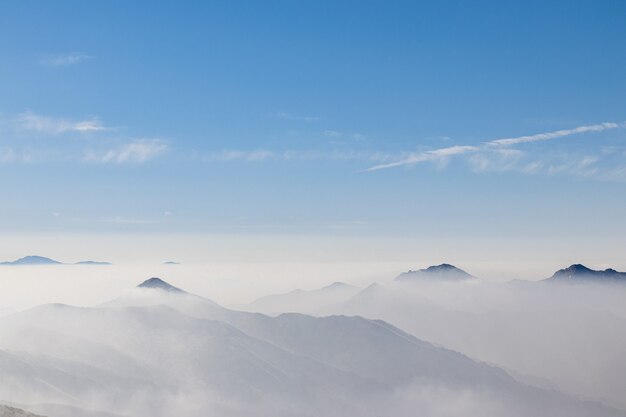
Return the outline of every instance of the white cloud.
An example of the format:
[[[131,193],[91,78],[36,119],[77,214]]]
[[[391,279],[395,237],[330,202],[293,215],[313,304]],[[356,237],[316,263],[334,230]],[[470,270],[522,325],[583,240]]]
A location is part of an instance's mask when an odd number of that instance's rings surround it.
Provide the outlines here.
[[[10,147],[0,148],[0,164],[19,163],[28,163],[32,162],[38,156],[29,149],[17,149]]]
[[[260,161],[275,157],[274,152],[265,150],[254,150],[250,151],[232,150],[224,150],[217,154],[210,155],[208,159],[227,161],[235,160],[256,161]]]
[[[65,53],[67,54],[50,55],[45,57],[40,60],[40,63],[46,66],[53,67],[66,67],[74,65],[93,58],[92,56],[82,53]]]
[[[493,173],[516,172],[528,175],[535,175],[539,174],[555,176],[562,175],[612,181],[626,181],[626,172],[622,166],[612,167],[598,155],[580,155],[564,153],[544,153],[540,154],[523,152],[515,149],[508,149],[492,148],[478,152],[470,156],[467,161],[473,172],[489,172]]]
[[[575,128],[523,136],[499,139],[488,141],[478,146],[454,146],[416,153],[412,153],[407,157],[394,162],[373,166],[364,171],[373,171],[407,165],[414,165],[422,162],[433,161],[442,163],[446,162],[449,156],[471,153],[475,154],[469,158],[470,165],[476,170],[481,171],[488,170],[492,166],[493,155],[501,159],[509,159],[508,166],[504,168],[501,167],[497,170],[507,170],[514,165],[509,161],[520,155],[517,150],[508,150],[511,152],[499,152],[488,154],[495,146],[503,147],[526,143],[556,139],[576,134],[595,132],[599,132],[610,129],[622,128],[626,127],[626,124],[610,123],[607,122],[594,125],[580,126]]]
[[[441,162],[445,162],[449,157],[475,151],[479,149],[477,146],[453,146],[444,148],[416,153],[412,153],[407,157],[398,161],[374,166],[365,170],[366,171],[373,171],[407,165],[413,165],[418,163],[430,161]]]
[[[338,130],[334,130],[330,129],[332,130],[326,130],[322,132],[323,135],[327,137],[334,138],[347,138],[355,140],[362,140],[366,138],[363,134],[356,132],[352,133],[339,131]]]
[[[508,148],[495,148],[480,151],[473,154],[467,160],[472,170],[479,172],[508,171],[516,167],[520,159],[526,154],[522,151]]]
[[[284,112],[280,112],[275,115],[276,118],[286,120],[301,121],[308,122],[312,122],[320,120],[320,118],[315,116],[308,116],[296,115],[289,113]]]
[[[517,144],[549,140],[582,133],[596,132],[623,127],[616,123],[603,123],[594,125],[581,126],[571,129],[567,129],[531,135],[499,139],[486,142],[484,144],[491,145],[508,146]]]
[[[101,221],[106,223],[121,224],[149,224],[154,223],[154,220],[143,219],[129,218],[128,218],[117,216],[117,217],[101,219]]]
[[[75,121],[61,118],[56,118],[38,115],[29,110],[18,115],[16,121],[21,128],[48,134],[59,134],[67,132],[75,132],[84,133],[102,131],[107,129],[98,118],[93,117],[88,119]]]
[[[16,152],[11,148],[3,148],[5,149],[0,149],[0,163],[6,163],[13,162],[17,157]]]
[[[340,132],[335,130],[327,130],[323,132],[323,135],[329,137],[341,137],[344,135]]]
[[[392,157],[388,154],[380,152],[362,151],[344,151],[334,150],[326,151],[304,150],[295,150],[273,151],[261,149],[257,150],[223,150],[219,152],[214,152],[203,158],[207,161],[222,161],[226,162],[233,161],[254,161],[277,160],[293,160],[308,161],[319,160],[338,161],[359,160],[372,162],[389,160]]]
[[[140,139],[120,146],[116,148],[103,151],[87,151],[82,159],[86,162],[90,162],[106,164],[123,164],[127,163],[136,164],[140,164],[152,159],[166,152],[169,146],[163,141],[159,139]]]

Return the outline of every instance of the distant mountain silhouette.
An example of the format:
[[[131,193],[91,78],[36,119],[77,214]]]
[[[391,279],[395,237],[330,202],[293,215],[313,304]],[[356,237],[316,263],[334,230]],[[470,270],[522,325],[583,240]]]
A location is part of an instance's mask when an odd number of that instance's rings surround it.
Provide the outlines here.
[[[30,255],[32,256],[26,256],[22,258],[18,259],[14,261],[9,261],[1,262],[0,265],[58,265],[62,264],[62,263],[52,259],[46,257],[38,256]]]
[[[142,288],[155,289],[161,290],[169,292],[183,293],[186,292],[172,285],[157,277],[153,277],[138,285],[138,288]]]
[[[180,263],[175,261],[167,261],[162,264],[166,265],[180,265]]]
[[[0,262],[0,265],[66,265],[66,264],[47,257],[32,255],[21,258],[13,261]],[[107,262],[87,260],[74,263],[74,265],[111,265],[111,263]]]
[[[109,262],[97,261],[93,261],[90,260],[86,261],[82,261],[74,263],[77,265],[111,265],[113,264]]]
[[[277,313],[299,311],[313,312],[322,306],[343,302],[360,291],[359,287],[354,286],[341,282],[336,282],[318,289],[308,290],[297,289],[286,293],[270,295],[261,298],[243,307],[249,311],[269,313]]]
[[[410,270],[401,274],[395,279],[396,281],[407,282],[415,280],[426,280],[449,281],[459,281],[474,278],[473,276],[462,270],[450,264],[443,263],[439,265],[431,266],[425,269],[414,271]]]
[[[595,282],[599,283],[622,282],[626,283],[626,273],[617,271],[611,268],[603,270],[593,270],[581,264],[575,264],[555,272],[553,276],[543,281],[546,282]]]

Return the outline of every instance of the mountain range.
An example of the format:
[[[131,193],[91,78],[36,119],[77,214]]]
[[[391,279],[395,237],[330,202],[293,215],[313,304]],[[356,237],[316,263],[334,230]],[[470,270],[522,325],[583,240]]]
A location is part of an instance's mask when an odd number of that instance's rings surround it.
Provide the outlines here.
[[[314,313],[317,307],[338,303],[343,301],[359,292],[361,288],[341,282],[336,282],[322,288],[313,290],[307,290],[297,289],[287,293],[266,296],[259,299],[250,304],[240,307],[250,311],[259,311],[269,314],[299,311],[300,312],[305,311],[309,313]]]
[[[542,280],[546,282],[596,282],[600,283],[609,282],[626,282],[626,272],[620,272],[610,268],[603,270],[593,270],[581,264],[575,264],[554,273],[552,277]],[[405,282],[417,280],[438,281],[463,281],[477,278],[452,264],[442,263],[442,264],[430,266],[424,269],[405,271],[394,279],[399,282]],[[2,261],[0,265],[68,265],[62,262],[46,257],[34,255],[30,255],[11,261]],[[353,292],[355,288],[340,282],[332,283],[327,289],[329,293],[342,291],[346,293]],[[273,305],[280,302],[281,296],[288,295],[286,294],[268,296],[265,300],[256,300],[260,304]],[[297,293],[302,293],[304,299],[312,297],[321,290],[309,290],[310,295],[304,295],[307,291],[298,289],[293,291],[288,298],[292,298]],[[111,265],[110,262],[87,260],[74,263],[74,265]],[[163,265],[179,265],[179,262],[167,261]]]
[[[439,265],[431,266],[425,269],[415,270],[417,271],[410,270],[401,274],[395,278],[396,281],[403,282],[415,280],[426,280],[449,281],[460,281],[474,278],[473,276],[462,270],[450,264],[443,263]]]
[[[593,270],[581,264],[575,264],[555,272],[553,276],[545,280],[548,282],[594,282],[598,283],[611,282],[621,282],[626,283],[626,272],[619,272],[611,268],[603,270]]]
[[[276,317],[227,309],[210,300],[184,291],[158,278],[151,278],[117,299],[95,307],[75,307],[57,304],[44,305],[0,319],[0,400],[29,406],[24,407],[53,417],[63,409],[64,416],[89,417],[103,414],[134,417],[197,416],[351,416],[413,416],[418,409],[425,417],[445,415],[455,408],[486,416],[626,416],[624,412],[594,402],[584,401],[553,391],[529,386],[519,382],[503,370],[417,338],[384,321],[341,315],[314,317],[296,313],[282,314]]]
[[[12,265],[16,266],[21,265],[64,265],[64,263],[43,256],[29,255],[31,256],[26,256],[13,261],[8,261],[0,262],[0,265]],[[80,261],[75,263],[75,265],[111,265],[111,263],[109,262],[93,261],[90,260],[86,261]]]
[[[556,272],[553,278],[537,281],[498,283],[468,278],[450,280],[447,276],[440,280],[441,272],[459,269],[447,264],[411,272],[387,283],[377,283],[332,301],[316,296],[317,305],[301,302],[302,295],[326,293],[326,289],[297,292],[265,297],[259,301],[280,299],[278,305],[289,306],[289,311],[323,316],[336,314],[353,315],[384,320],[421,339],[459,351],[469,356],[510,370],[519,376],[529,375],[534,377],[523,381],[543,381],[539,386],[553,385],[566,392],[602,400],[626,409],[626,401],[623,396],[626,389],[626,363],[622,360],[626,348],[626,307],[623,302],[626,292],[626,286],[620,285],[623,274],[612,270],[596,271],[577,265]],[[277,307],[258,301],[247,305],[246,310],[278,314]]]

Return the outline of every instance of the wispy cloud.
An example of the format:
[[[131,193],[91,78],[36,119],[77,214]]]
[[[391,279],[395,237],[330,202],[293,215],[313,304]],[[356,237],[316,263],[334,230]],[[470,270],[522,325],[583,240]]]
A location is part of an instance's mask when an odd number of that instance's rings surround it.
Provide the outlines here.
[[[82,53],[72,52],[74,53],[69,53],[53,55],[48,55],[40,59],[40,63],[46,66],[55,68],[72,66],[85,61],[93,58],[92,56]]]
[[[623,127],[620,124],[608,122],[594,125],[581,126],[571,129],[567,129],[530,135],[509,138],[498,139],[490,141],[484,143],[487,145],[494,145],[507,146],[525,143],[550,140],[582,133],[599,132],[609,129],[613,129]]]
[[[47,134],[59,134],[67,132],[77,132],[84,133],[102,131],[107,129],[99,119],[95,117],[82,120],[70,120],[62,118],[57,118],[39,115],[29,110],[18,115],[16,119],[18,126],[23,129],[36,131]]]
[[[516,149],[506,148],[494,148],[492,149],[486,149],[475,153],[469,156],[467,160],[471,169],[476,172],[503,171],[513,170],[519,166],[520,160],[527,154],[524,152]]]
[[[516,172],[528,175],[569,176],[599,180],[626,182],[626,165],[624,159],[617,155],[607,155],[601,152],[594,154],[584,154],[561,152],[543,152],[539,155],[535,152],[524,152],[516,149],[500,148],[492,148],[477,152],[466,159],[471,171],[478,173],[493,173]]]
[[[334,130],[327,130],[323,132],[323,134],[324,136],[337,138],[337,137],[341,137],[343,136],[341,132]]]
[[[506,160],[507,164],[511,164],[512,157],[517,157],[521,155],[514,150],[505,151],[501,150],[493,152],[495,147],[508,147],[524,143],[528,143],[556,139],[578,134],[604,131],[606,130],[626,127],[624,124],[612,123],[608,122],[594,125],[580,126],[575,128],[509,138],[505,138],[488,141],[476,146],[455,146],[436,149],[434,150],[412,153],[405,157],[393,162],[373,166],[363,171],[373,171],[403,166],[414,165],[419,163],[432,161],[437,162],[445,162],[451,156],[471,153],[473,155],[469,159],[470,163],[479,168],[485,170],[493,164],[493,158],[494,154],[500,161]]]
[[[210,161],[220,161],[224,162],[237,161],[249,161],[282,160],[286,161],[293,160],[309,161],[316,160],[341,161],[356,160],[374,162],[386,161],[392,158],[390,154],[381,152],[361,151],[325,150],[291,150],[275,151],[260,149],[256,150],[225,150],[211,153],[205,156],[203,160]]]
[[[362,140],[366,137],[362,134],[358,133],[354,133],[344,132],[336,130],[326,130],[321,133],[325,136],[336,139],[340,138],[344,138],[358,140]]]
[[[84,153],[83,161],[91,163],[112,164],[123,164],[127,163],[134,164],[141,164],[161,155],[168,150],[168,145],[163,141],[159,139],[142,139],[121,145],[116,148],[103,151],[98,151],[90,150]]]
[[[445,162],[449,157],[475,151],[481,148],[474,146],[454,146],[450,147],[442,148],[439,149],[409,154],[408,156],[400,160],[394,162],[376,165],[365,170],[366,171],[373,171],[401,166],[418,164],[418,163],[430,161]]]
[[[100,219],[100,221],[105,223],[122,224],[150,224],[155,223],[155,220],[147,219],[127,218],[119,216],[115,216],[117,217]]]
[[[31,163],[36,157],[30,149],[18,149],[11,147],[0,148],[0,164],[21,163]]]
[[[275,117],[279,119],[288,120],[299,121],[310,122],[314,122],[320,120],[320,118],[316,116],[304,115],[296,115],[291,113],[283,112],[278,112],[280,113],[276,113]]]
[[[209,158],[210,159],[225,161],[239,160],[250,161],[260,161],[273,158],[277,155],[274,152],[260,149],[260,150],[243,151],[241,150],[223,150],[219,153],[210,155]]]
[[[11,162],[15,160],[17,156],[15,151],[11,148],[3,148],[5,149],[0,149],[0,163],[6,163]]]

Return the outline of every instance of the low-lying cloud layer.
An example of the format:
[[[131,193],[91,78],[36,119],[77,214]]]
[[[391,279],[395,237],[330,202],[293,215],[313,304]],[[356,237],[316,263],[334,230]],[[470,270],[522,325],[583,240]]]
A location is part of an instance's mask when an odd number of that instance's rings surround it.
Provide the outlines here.
[[[532,377],[511,376],[497,368],[414,337],[385,322],[347,316],[316,317],[293,313],[272,317],[226,309],[209,300],[182,291],[156,278],[109,302],[95,307],[83,308],[57,304],[45,305],[0,319],[0,399],[49,416],[184,416],[304,416],[313,415],[374,417],[382,415],[404,417],[419,414],[429,417],[464,416],[625,416],[626,412],[594,402],[585,402],[532,382]],[[333,295],[334,290],[346,290],[341,284],[328,287],[308,308],[348,312],[361,308],[364,315],[375,316],[385,311],[393,319],[418,324],[411,329],[415,334],[426,328],[442,328],[442,334],[460,332],[455,314],[468,318],[466,332],[478,329],[473,320],[492,327],[491,306],[506,305],[509,312],[524,305],[526,292],[504,286],[480,288],[479,280],[471,279],[413,287],[406,282],[399,287],[376,285],[360,290],[354,286],[340,298]],[[494,327],[498,334],[477,334],[499,347],[513,336]],[[555,296],[549,289],[532,308],[532,313],[544,313],[546,299]],[[592,297],[601,297],[610,309],[615,299],[592,291]],[[476,338],[464,339],[469,351]],[[552,359],[553,352],[548,349],[543,353]],[[516,325],[527,323],[523,315]]]

